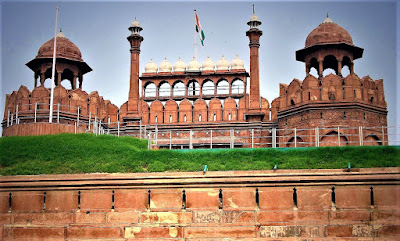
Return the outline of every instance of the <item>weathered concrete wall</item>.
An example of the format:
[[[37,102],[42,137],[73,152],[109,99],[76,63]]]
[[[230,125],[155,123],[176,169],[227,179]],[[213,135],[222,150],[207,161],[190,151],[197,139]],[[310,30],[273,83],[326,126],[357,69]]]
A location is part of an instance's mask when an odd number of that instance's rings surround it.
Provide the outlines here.
[[[400,240],[400,168],[373,168],[375,169],[329,170],[292,170],[188,173],[107,174],[51,175],[0,177],[0,237],[4,240],[190,240],[363,240]]]

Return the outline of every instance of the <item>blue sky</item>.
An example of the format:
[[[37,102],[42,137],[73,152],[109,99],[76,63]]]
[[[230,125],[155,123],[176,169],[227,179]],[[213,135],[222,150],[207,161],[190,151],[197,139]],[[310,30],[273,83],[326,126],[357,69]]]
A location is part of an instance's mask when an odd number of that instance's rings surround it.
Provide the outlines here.
[[[230,62],[237,54],[245,61],[245,68],[249,71],[249,56],[248,39],[245,34],[248,28],[247,23],[252,13],[252,2],[117,2],[67,2],[61,1],[58,27],[62,27],[64,34],[80,48],[84,59],[94,70],[84,76],[83,90],[89,93],[94,90],[119,107],[128,99],[130,54],[127,38],[129,25],[136,17],[143,28],[142,35],[144,39],[141,49],[140,62],[140,72],[144,71],[144,66],[151,58],[159,65],[165,56],[173,64],[180,56],[187,64],[194,55],[194,8],[197,11],[206,36],[205,46],[198,45],[198,57],[200,64],[209,55],[216,63],[223,54]],[[261,95],[271,101],[279,95],[279,83],[289,84],[294,78],[303,80],[305,76],[305,64],[295,60],[295,51],[303,48],[307,35],[325,19],[327,12],[332,20],[347,30],[352,36],[354,44],[364,49],[364,57],[355,61],[355,72],[360,78],[367,75],[374,79],[384,79],[384,84],[389,113],[389,125],[399,125],[399,100],[395,93],[399,91],[399,78],[397,74],[399,53],[398,45],[398,17],[399,7],[395,1],[345,2],[341,1],[329,2],[275,2],[255,1],[255,10],[262,23],[260,28],[263,32],[260,44],[260,73]],[[5,96],[24,84],[32,91],[33,85],[33,73],[25,64],[35,57],[40,46],[54,35],[55,6],[56,2],[1,2],[1,81],[0,112],[3,117]]]

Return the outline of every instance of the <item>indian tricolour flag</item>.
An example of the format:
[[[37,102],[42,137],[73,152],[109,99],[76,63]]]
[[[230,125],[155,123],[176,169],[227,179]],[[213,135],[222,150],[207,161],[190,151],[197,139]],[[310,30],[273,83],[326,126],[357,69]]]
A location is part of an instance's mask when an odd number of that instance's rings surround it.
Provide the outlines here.
[[[195,16],[196,30],[199,34],[200,39],[203,46],[204,46],[204,42],[203,44],[205,37],[205,35],[201,26],[196,10],[195,11]]]

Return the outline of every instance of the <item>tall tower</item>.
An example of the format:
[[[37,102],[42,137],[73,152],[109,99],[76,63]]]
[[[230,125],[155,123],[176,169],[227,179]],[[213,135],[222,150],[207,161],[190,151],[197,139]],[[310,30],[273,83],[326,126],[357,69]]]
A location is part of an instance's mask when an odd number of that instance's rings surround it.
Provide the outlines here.
[[[135,19],[131,25],[128,29],[131,31],[131,35],[127,37],[131,47],[130,49],[131,57],[130,80],[130,85],[128,101],[128,108],[127,119],[132,120],[141,120],[141,115],[139,111],[139,64],[140,46],[143,38],[140,34],[141,28],[138,21]]]
[[[261,121],[264,115],[261,111],[260,100],[259,75],[259,47],[260,45],[259,40],[263,32],[257,27],[262,24],[261,23],[258,18],[255,14],[254,9],[254,4],[253,6],[253,13],[248,24],[250,28],[245,35],[249,37],[250,59],[250,100],[249,113],[246,113],[246,119],[250,121]]]

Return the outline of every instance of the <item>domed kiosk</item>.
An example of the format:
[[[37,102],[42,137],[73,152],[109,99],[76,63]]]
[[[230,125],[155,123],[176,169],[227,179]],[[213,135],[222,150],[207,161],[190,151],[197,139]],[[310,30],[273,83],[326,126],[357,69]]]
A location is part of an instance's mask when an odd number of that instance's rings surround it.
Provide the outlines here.
[[[320,79],[324,70],[329,68],[334,69],[337,75],[341,75],[342,66],[348,66],[352,75],[354,73],[353,64],[354,60],[362,57],[363,49],[354,45],[350,33],[342,27],[335,23],[328,16],[319,26],[309,33],[305,42],[305,48],[296,51],[296,60],[306,63],[306,71],[308,75],[312,67],[317,70]]]
[[[77,46],[67,38],[65,36],[61,30],[56,37],[57,38],[56,45],[56,64],[55,85],[57,86],[64,80],[69,80],[71,84],[71,89],[76,89],[76,81],[79,80],[79,88],[82,88],[83,76],[86,73],[90,72],[92,70],[87,63],[83,61],[81,52]],[[54,49],[54,38],[53,38],[46,42],[39,48],[37,56],[32,60],[26,64],[35,74],[35,82],[34,87],[37,87],[37,80],[40,76],[40,85],[44,85],[45,79],[51,78],[52,68],[52,61]]]

